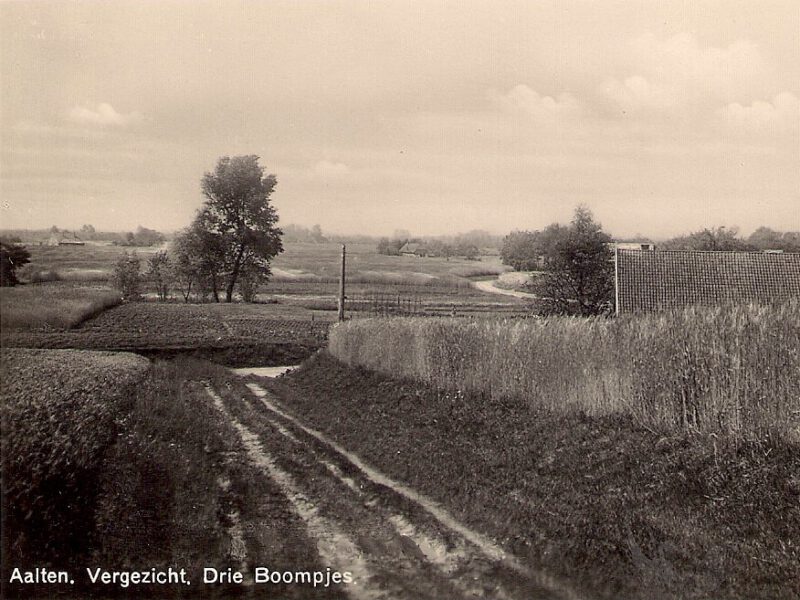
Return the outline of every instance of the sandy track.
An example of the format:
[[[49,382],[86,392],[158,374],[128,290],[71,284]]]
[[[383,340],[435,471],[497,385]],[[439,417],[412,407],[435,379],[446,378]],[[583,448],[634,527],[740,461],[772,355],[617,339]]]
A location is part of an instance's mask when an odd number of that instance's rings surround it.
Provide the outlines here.
[[[353,573],[356,583],[340,586],[349,597],[370,600],[380,598],[489,598],[501,600],[579,598],[569,588],[545,574],[529,569],[487,537],[461,523],[440,506],[409,487],[386,476],[317,431],[303,424],[280,405],[279,401],[257,384],[247,384],[253,397],[224,401],[213,389],[207,388],[215,403],[239,432],[251,461],[280,486],[295,511],[305,522],[309,537],[316,541],[321,561],[332,568]]]
[[[496,279],[489,281],[476,281],[472,283],[476,288],[482,291],[495,294],[510,296],[522,299],[533,300],[537,298],[537,296],[533,294],[522,292],[516,290],[504,289],[495,286]]]

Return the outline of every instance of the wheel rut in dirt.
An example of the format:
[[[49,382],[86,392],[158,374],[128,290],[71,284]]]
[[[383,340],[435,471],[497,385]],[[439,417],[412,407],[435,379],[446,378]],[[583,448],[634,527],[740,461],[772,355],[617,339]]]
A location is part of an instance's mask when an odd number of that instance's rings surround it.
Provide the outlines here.
[[[309,537],[315,541],[322,562],[334,569],[353,573],[354,583],[343,585],[342,590],[351,598],[421,598],[576,599],[580,597],[567,586],[543,573],[528,568],[490,539],[462,524],[438,504],[376,470],[320,432],[306,426],[288,412],[275,397],[256,384],[248,383],[250,394],[242,398],[230,393],[220,395],[210,387],[206,387],[217,407],[232,423],[239,433],[250,460],[279,486],[307,527]]]

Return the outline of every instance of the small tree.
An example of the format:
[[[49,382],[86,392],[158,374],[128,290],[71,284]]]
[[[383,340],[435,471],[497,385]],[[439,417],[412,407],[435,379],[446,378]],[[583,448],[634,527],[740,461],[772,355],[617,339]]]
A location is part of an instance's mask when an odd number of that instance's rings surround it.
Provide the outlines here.
[[[147,275],[153,283],[156,289],[156,293],[161,301],[167,301],[169,294],[169,290],[172,277],[170,260],[166,251],[160,251],[152,255],[148,260],[148,268]]]
[[[579,206],[575,211],[573,219],[565,234],[546,257],[546,272],[537,280],[536,291],[542,298],[548,311],[557,314],[576,314],[587,316],[608,313],[613,307],[614,275],[613,253],[609,246],[611,238],[601,230],[601,226],[594,221],[592,213],[584,206]]]
[[[30,262],[30,254],[27,249],[16,240],[4,240],[0,242],[0,286],[5,287],[14,286],[19,283],[17,276],[17,269]]]
[[[124,300],[129,301],[136,301],[142,298],[140,291],[141,287],[140,260],[135,251],[129,254],[126,250],[116,262],[113,275],[113,283],[121,292]]]

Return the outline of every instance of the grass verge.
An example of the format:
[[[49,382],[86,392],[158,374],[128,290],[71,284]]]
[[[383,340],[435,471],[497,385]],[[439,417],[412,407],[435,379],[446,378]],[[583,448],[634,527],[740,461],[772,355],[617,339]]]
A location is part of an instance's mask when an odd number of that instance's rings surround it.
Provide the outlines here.
[[[261,382],[281,397],[290,410],[390,475],[405,481],[446,506],[460,519],[489,534],[526,561],[575,582],[592,596],[613,599],[714,599],[795,598],[800,594],[800,548],[796,534],[800,527],[800,448],[777,440],[716,448],[712,438],[683,433],[665,436],[643,428],[627,416],[592,416],[547,410],[522,401],[437,390],[409,380],[395,379],[358,368],[350,368],[323,353],[287,377]]]

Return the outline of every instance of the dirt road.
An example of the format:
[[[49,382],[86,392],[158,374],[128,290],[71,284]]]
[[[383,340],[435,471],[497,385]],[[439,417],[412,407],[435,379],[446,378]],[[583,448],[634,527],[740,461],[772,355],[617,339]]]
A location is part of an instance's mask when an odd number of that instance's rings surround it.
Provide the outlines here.
[[[210,386],[206,388],[218,409],[239,433],[249,460],[266,476],[279,486],[294,512],[305,525],[309,539],[314,540],[321,563],[335,571],[351,573],[352,583],[342,583],[338,589],[350,598],[363,600],[418,598],[445,599],[453,598],[540,599],[579,598],[568,587],[544,574],[529,568],[485,536],[461,523],[443,508],[402,483],[388,477],[319,432],[302,423],[275,397],[255,383],[247,383],[249,394],[239,400]],[[241,528],[258,527],[257,523],[241,523]]]
[[[516,290],[504,289],[494,286],[496,280],[490,280],[488,281],[477,281],[473,282],[474,286],[478,289],[485,292],[502,295],[511,296],[523,299],[532,300],[538,297],[533,294],[522,292]]]

